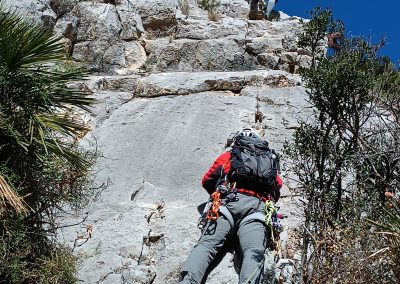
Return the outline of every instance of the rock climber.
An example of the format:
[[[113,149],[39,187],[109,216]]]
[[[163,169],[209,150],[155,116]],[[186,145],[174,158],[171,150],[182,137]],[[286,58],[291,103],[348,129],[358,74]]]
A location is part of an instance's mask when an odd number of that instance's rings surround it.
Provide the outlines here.
[[[235,239],[237,245],[234,249],[241,253],[242,264],[240,268],[239,279],[240,284],[247,283],[251,284],[260,283],[264,268],[264,256],[269,236],[265,221],[266,219],[265,204],[279,199],[282,181],[279,175],[279,158],[275,151],[269,148],[267,141],[263,140],[258,132],[251,128],[244,128],[236,133],[230,141],[233,144],[230,151],[226,151],[217,158],[202,179],[202,186],[210,195],[210,199],[199,222],[202,226],[202,234],[197,244],[192,250],[181,269],[179,283],[205,283],[208,274],[215,264],[212,263],[226,247],[227,240]]]
[[[265,18],[269,19],[270,14],[275,5],[278,3],[278,0],[262,0],[264,4],[263,3],[264,8],[263,15],[259,14],[258,11],[259,2],[260,0],[249,0],[248,2],[250,1],[250,5],[249,18],[251,20],[258,20],[265,19]]]

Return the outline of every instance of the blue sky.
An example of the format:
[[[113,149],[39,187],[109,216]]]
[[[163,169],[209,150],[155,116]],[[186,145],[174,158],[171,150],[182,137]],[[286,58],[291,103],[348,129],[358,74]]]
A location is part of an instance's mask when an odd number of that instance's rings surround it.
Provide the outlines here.
[[[373,36],[373,38],[378,39],[385,35],[388,44],[382,50],[382,54],[387,55],[397,64],[400,59],[400,0],[381,0],[379,1],[365,0],[280,0],[275,8],[289,15],[293,16],[308,17],[306,12],[319,5],[332,8],[335,18],[343,21],[348,33],[355,35]]]

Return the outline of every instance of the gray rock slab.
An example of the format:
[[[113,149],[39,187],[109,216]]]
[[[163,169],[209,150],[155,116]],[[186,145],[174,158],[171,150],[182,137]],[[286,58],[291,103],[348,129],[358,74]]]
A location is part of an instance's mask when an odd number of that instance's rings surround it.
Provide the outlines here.
[[[127,72],[141,68],[144,64],[146,60],[146,53],[143,47],[139,42],[135,41],[131,41],[127,42],[125,41],[121,41],[114,44],[104,52],[103,59],[103,69],[106,68],[112,72],[118,73],[117,69],[122,69],[127,71]]]
[[[91,71],[98,72],[103,70],[103,57],[105,53],[112,45],[109,41],[105,40],[98,40],[94,41],[88,41],[76,43],[74,46],[74,50],[72,55],[72,59],[77,62],[83,63],[86,69]]]
[[[78,30],[78,18],[75,16],[71,14],[66,14],[58,18],[53,30],[53,32],[54,36],[59,37],[63,37],[68,39],[72,42],[75,43],[77,38]]]
[[[196,227],[198,215],[196,206],[207,200],[207,193],[200,186],[201,177],[215,159],[223,150],[227,137],[241,127],[253,124],[256,101],[256,90],[247,89],[247,96],[240,96],[229,91],[205,92],[190,95],[135,99],[119,105],[88,135],[96,138],[97,144],[104,158],[100,159],[96,169],[96,181],[100,183],[108,180],[112,183],[88,209],[86,223],[93,224],[93,236],[89,241],[75,249],[77,254],[83,256],[80,268],[80,279],[85,283],[116,281],[115,283],[176,283],[179,268],[198,239],[200,233]],[[238,279],[233,267],[232,257],[228,255],[215,271],[210,276],[209,283],[235,283]],[[281,105],[290,96],[296,97],[300,95],[295,87],[283,87],[276,89],[271,88],[268,97],[276,102],[276,108],[285,107]],[[271,129],[266,136],[274,148],[281,150],[284,132],[278,124],[276,129]],[[78,234],[85,230],[81,228],[65,229],[63,233],[66,242],[72,246]],[[110,96],[115,93],[101,92],[96,95]],[[144,242],[151,237],[154,241],[149,243]],[[109,105],[106,99],[102,99],[105,106]],[[105,110],[97,109],[101,114]],[[285,208],[285,201],[280,205]]]
[[[131,73],[137,71],[145,64],[146,58],[146,53],[142,45],[136,41],[114,41],[102,40],[97,40],[80,42],[74,45],[74,51],[72,55],[72,59],[78,62],[85,63],[85,68],[94,72],[107,71],[112,74],[122,74]]]
[[[69,13],[81,0],[50,0],[50,5],[54,12],[56,13],[58,17],[62,17],[64,15]]]
[[[84,81],[77,82],[78,84],[78,88],[86,88],[92,92],[103,91],[119,91],[132,92],[136,90],[139,79],[144,76],[138,75],[91,75]]]
[[[97,101],[93,108],[94,113],[91,117],[90,121],[94,128],[98,127],[106,120],[112,115],[112,113],[122,105],[126,103],[132,99],[132,94],[128,92],[121,92],[102,91],[96,92],[94,97]]]
[[[240,93],[245,86],[250,85],[266,85],[277,86],[282,79],[286,80],[286,86],[292,86],[299,85],[301,81],[299,76],[290,74],[282,71],[268,70],[255,70],[253,71],[231,72],[177,72],[152,74],[140,80],[137,89],[136,94],[140,96],[151,97],[170,95],[183,95],[192,93],[196,93],[208,91],[223,91],[227,90]]]
[[[221,0],[220,3],[219,11],[223,14],[233,18],[246,18],[248,14],[249,10],[249,5],[246,0]]]
[[[112,183],[103,193],[100,199],[91,205],[87,222],[94,223],[93,238],[86,244],[77,249],[78,253],[88,254],[88,258],[83,261],[81,268],[81,279],[88,283],[94,283],[124,263],[128,255],[139,256],[143,238],[152,230],[151,234],[164,234],[163,241],[149,247],[145,246],[143,253],[148,264],[157,263],[157,276],[154,283],[163,283],[170,273],[177,270],[198,238],[199,233],[196,228],[197,214],[196,206],[207,199],[207,194],[200,186],[201,176],[216,156],[221,152],[227,136],[242,124],[243,112],[233,112],[238,106],[252,108],[254,98],[239,97],[205,93],[196,95],[168,98],[132,100],[113,112],[110,118],[92,132],[105,158],[98,165],[98,180],[110,179]],[[161,200],[165,202],[165,217],[152,216],[147,224],[147,217]],[[123,252],[121,257],[121,248],[130,246],[131,253]],[[131,201],[132,192],[140,189],[133,201]],[[70,232],[68,236],[76,236],[75,232]]]

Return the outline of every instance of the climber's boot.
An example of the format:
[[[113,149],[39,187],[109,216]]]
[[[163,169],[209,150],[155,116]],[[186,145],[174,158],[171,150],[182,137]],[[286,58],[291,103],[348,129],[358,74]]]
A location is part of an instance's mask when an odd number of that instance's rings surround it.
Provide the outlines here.
[[[249,14],[249,20],[264,20],[265,18],[263,14],[258,11],[250,11]]]
[[[249,11],[249,20],[257,20],[257,17],[258,11]]]

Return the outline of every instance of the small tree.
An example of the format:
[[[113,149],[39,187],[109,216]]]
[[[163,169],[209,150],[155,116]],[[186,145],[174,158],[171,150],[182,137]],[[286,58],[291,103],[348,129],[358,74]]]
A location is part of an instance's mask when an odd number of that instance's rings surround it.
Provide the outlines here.
[[[342,22],[333,18],[333,14],[331,9],[324,9],[320,7],[317,7],[308,13],[312,20],[308,22],[301,20],[303,27],[303,32],[299,34],[299,38],[298,43],[299,47],[305,48],[309,50],[312,56],[311,68],[314,68],[316,65],[316,61],[324,56],[324,52],[326,49],[326,45],[325,40],[328,35],[337,34],[343,34],[344,30],[344,26]]]
[[[23,20],[13,13],[7,12],[0,7],[0,213],[1,217],[0,228],[0,283],[75,283],[75,260],[70,252],[57,243],[55,216],[66,204],[78,206],[91,194],[86,189],[90,182],[88,174],[96,153],[80,149],[76,140],[89,129],[76,114],[76,110],[88,111],[93,100],[80,91],[68,89],[67,82],[83,78],[81,71],[63,68],[63,45],[44,29]]]
[[[305,32],[300,38],[301,43],[305,48],[308,44],[313,56],[312,68],[301,70],[309,98],[309,103],[314,109],[313,116],[307,121],[302,121],[294,136],[294,143],[286,145],[285,152],[291,163],[291,169],[297,176],[302,189],[301,194],[306,198],[304,229],[302,235],[302,282],[307,283],[331,282],[350,283],[374,283],[381,281],[396,282],[396,262],[389,258],[382,261],[372,261],[367,257],[382,245],[380,236],[372,234],[373,229],[366,220],[367,216],[373,219],[383,218],[380,212],[385,202],[385,192],[397,192],[400,184],[400,153],[399,132],[400,128],[398,110],[400,77],[397,68],[385,57],[378,54],[383,43],[375,45],[362,38],[346,38],[343,33],[327,56],[318,52],[317,43],[331,33],[345,30],[332,19],[331,11],[318,8],[311,13],[312,19],[305,24]]]

